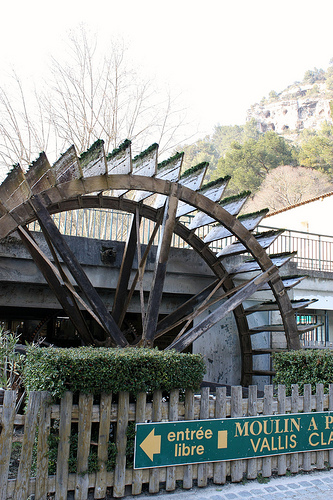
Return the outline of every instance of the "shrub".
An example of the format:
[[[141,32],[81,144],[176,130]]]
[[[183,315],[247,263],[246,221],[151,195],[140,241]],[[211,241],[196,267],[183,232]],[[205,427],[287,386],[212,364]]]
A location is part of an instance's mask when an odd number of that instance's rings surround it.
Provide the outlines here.
[[[47,390],[55,397],[61,397],[66,390],[95,394],[125,391],[135,395],[139,392],[152,392],[158,389],[169,392],[173,388],[197,390],[200,385],[206,369],[201,355],[184,354],[173,351],[160,351],[156,349],[132,348],[121,349],[84,347],[64,349],[58,348],[36,348],[32,346],[27,351],[27,358],[24,373],[24,381],[27,391]]]
[[[311,384],[313,392],[317,383],[323,383],[326,393],[330,383],[333,383],[333,355],[331,351],[327,350],[313,350],[307,349],[273,354],[273,365],[276,372],[274,379],[274,384],[282,384],[286,386],[287,392],[290,395],[292,384],[299,384],[302,391],[304,384]]]

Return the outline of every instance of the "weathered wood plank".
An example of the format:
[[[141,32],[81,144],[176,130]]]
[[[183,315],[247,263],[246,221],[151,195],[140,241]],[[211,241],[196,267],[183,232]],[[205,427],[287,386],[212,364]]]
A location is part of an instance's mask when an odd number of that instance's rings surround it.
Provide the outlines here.
[[[216,387],[215,414],[215,418],[226,418],[226,387]],[[214,463],[213,468],[213,478],[214,484],[225,484],[226,480],[226,462],[217,462],[219,463]]]
[[[117,428],[116,439],[117,453],[114,477],[113,496],[116,497],[123,497],[125,493],[125,483],[126,461],[126,453],[127,437],[126,433],[128,425],[129,401],[129,393],[121,392],[120,391],[118,401],[118,407]]]
[[[296,384],[292,385],[291,407],[291,412],[293,413],[297,413],[298,411],[298,407],[299,393],[298,386],[299,385]],[[290,455],[290,472],[293,473],[298,473],[299,469],[299,457],[297,453],[295,453]]]
[[[108,174],[128,174],[132,172],[131,142],[132,141],[126,140],[116,149],[107,155],[106,159],[107,163],[107,170]]]
[[[218,258],[224,257],[222,258],[238,255],[244,253],[248,251],[246,247],[240,242],[236,241],[225,247],[215,255]],[[263,249],[267,249],[284,231],[284,229],[280,229],[282,230],[271,231],[261,234],[254,236]]]
[[[278,388],[278,397],[277,395],[278,403],[278,413],[281,414],[285,414],[286,412],[286,389],[284,385],[279,385]],[[286,455],[281,455],[279,456],[278,457],[278,475],[282,476],[286,474],[287,468]]]
[[[265,209],[261,211],[251,214],[246,214],[237,218],[247,230],[252,231],[256,228],[267,213],[269,209]],[[205,244],[210,243],[217,240],[232,236],[232,233],[222,225],[220,224],[214,226],[209,233],[205,236],[203,240]]]
[[[178,421],[178,415],[179,393],[179,389],[174,389],[170,392],[169,407],[169,421]],[[174,491],[176,487],[176,467],[172,466],[173,467],[167,467],[166,474],[166,491]]]
[[[209,410],[209,394],[210,392],[209,387],[201,387],[200,415],[200,419],[207,419],[210,417]],[[199,463],[198,466],[198,477],[197,479],[198,483],[198,487],[203,487],[207,486],[208,475],[207,472],[207,463]]]
[[[160,164],[158,164],[157,169],[156,178],[167,180],[171,182],[176,182],[178,181],[182,164],[184,155],[184,153],[179,153],[173,157],[168,160],[166,160]],[[153,205],[155,209],[161,208],[164,204],[167,196],[161,194],[157,194],[153,202]]]
[[[311,384],[305,384],[303,390],[303,412],[308,413],[312,412],[311,403],[312,389]],[[304,471],[308,472],[312,470],[311,461],[312,463],[312,452],[307,452],[303,454],[303,465],[302,467]]]
[[[274,412],[272,411],[273,405],[273,385],[268,385],[264,387],[264,402],[263,415],[270,415]],[[265,477],[270,477],[272,473],[272,458],[270,457],[265,457],[262,461],[262,476]]]
[[[129,234],[125,246],[121,265],[119,273],[118,279],[112,311],[112,315],[115,322],[120,326],[119,323],[120,319],[124,316],[123,306],[126,304],[128,292],[128,287],[135,255],[137,242],[137,225],[140,225],[141,217],[136,213],[133,217]],[[138,216],[140,220],[136,220]]]
[[[152,345],[156,331],[161,300],[162,300],[163,289],[166,273],[166,269],[173,232],[178,201],[178,186],[174,183],[171,188],[171,191],[165,207],[160,239],[159,240],[156,256],[156,260],[147,309],[143,331],[143,336],[144,342],[148,345]]]
[[[243,196],[238,196],[222,200],[219,204],[229,213],[232,215],[237,215],[245,203],[249,195],[248,193]],[[216,219],[207,214],[203,212],[198,212],[198,213],[191,222],[190,227],[189,225],[190,230],[198,229],[198,228],[208,224],[216,222]]]
[[[324,385],[322,384],[317,384],[316,387],[316,412],[320,412],[324,410]],[[325,452],[323,451],[318,451],[316,454],[317,458],[316,463],[316,467],[319,469],[324,469],[325,467]]]
[[[14,209],[29,199],[31,195],[30,187],[26,180],[25,176],[20,166],[17,163],[12,169],[4,180],[0,186],[0,197],[1,203],[5,208],[6,210],[10,211]]]
[[[231,417],[233,418],[242,416],[242,386],[231,386]],[[243,460],[238,460],[236,461],[231,461],[230,467],[231,471],[231,478],[232,482],[240,482],[243,477]]]
[[[185,395],[185,409],[184,420],[192,420],[195,418],[194,405],[194,393],[190,390],[186,390]],[[185,465],[183,471],[183,489],[191,489],[193,485],[193,465]]]
[[[44,152],[41,152],[37,160],[32,163],[32,165],[25,174],[26,179],[30,187],[33,194],[37,194],[41,192],[54,186],[56,182],[55,171],[51,166]]]
[[[7,483],[9,471],[10,460],[12,445],[15,415],[16,411],[15,407],[16,403],[17,391],[5,391],[1,418],[0,447],[0,500],[7,500]]]
[[[99,175],[103,175],[107,173],[106,161],[104,149],[104,142],[101,140],[97,140],[86,152],[82,153],[79,160],[82,174],[85,178]]]
[[[248,416],[256,416],[258,411],[257,406],[257,386],[252,385],[249,386],[248,401]],[[247,479],[256,479],[258,474],[258,460],[254,458],[247,460]]]
[[[13,500],[21,500],[28,497],[30,473],[32,460],[32,456],[38,420],[38,414],[40,407],[40,392],[30,392],[25,422],[25,430],[23,440],[19,466],[17,476],[15,491],[13,496]]]
[[[140,393],[137,395],[136,406],[136,414],[135,418],[137,423],[145,422],[146,418],[146,400],[147,396],[146,393]],[[133,470],[132,489],[132,495],[138,495],[142,493],[143,473],[144,472],[140,469],[136,470]]]
[[[158,422],[162,420],[162,390],[156,390],[153,394],[153,399],[152,416],[151,420],[154,422]],[[159,489],[160,478],[160,474],[164,472],[166,468],[160,469],[161,468],[149,469],[149,493],[158,493]]]
[[[93,395],[80,393],[79,400],[79,411],[78,434],[78,444],[77,467],[75,490],[74,496],[75,500],[86,500],[88,496],[89,481],[88,470],[88,459],[90,451],[91,433],[91,422],[93,402]]]
[[[59,418],[60,416],[59,429],[59,441],[58,446],[55,491],[57,500],[67,500],[68,482],[68,462],[70,450],[71,423],[73,406],[72,399],[73,397],[71,392],[67,391],[63,396],[60,403],[60,411]]]
[[[97,455],[100,468],[96,475],[96,482],[94,495],[96,499],[102,499],[106,497],[107,483],[107,476],[106,463],[108,459],[108,449],[110,429],[111,409],[112,397],[112,393],[106,394],[102,392],[100,400],[100,418],[99,425],[98,448]]]
[[[39,500],[47,500],[48,496],[48,452],[49,448],[48,443],[48,439],[50,432],[51,416],[51,408],[50,404],[51,398],[49,392],[41,392],[40,399],[41,397],[41,402],[38,426],[37,460],[36,475],[36,483],[35,498]]]
[[[82,173],[78,157],[77,157],[75,148],[76,147],[72,146],[53,164],[52,168],[55,174],[56,179],[56,183],[59,184],[73,180],[82,177]]]

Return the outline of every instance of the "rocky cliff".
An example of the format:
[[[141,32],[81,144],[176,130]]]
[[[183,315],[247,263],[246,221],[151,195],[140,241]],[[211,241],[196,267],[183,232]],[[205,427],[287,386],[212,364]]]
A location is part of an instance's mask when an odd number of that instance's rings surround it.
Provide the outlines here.
[[[253,119],[257,122],[259,130],[262,132],[269,130],[273,130],[280,134],[285,134],[296,135],[304,129],[314,129],[318,130],[323,122],[333,123],[333,98],[331,94],[327,92],[325,83],[318,83],[314,85],[295,84],[279,94],[277,94],[269,100],[263,99],[260,104],[253,105],[247,112],[247,121]]]

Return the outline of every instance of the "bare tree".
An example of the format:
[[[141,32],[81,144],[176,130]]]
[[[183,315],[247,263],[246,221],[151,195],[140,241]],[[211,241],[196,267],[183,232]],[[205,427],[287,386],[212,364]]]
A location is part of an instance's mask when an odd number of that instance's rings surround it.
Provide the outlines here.
[[[79,154],[85,150],[98,138],[104,139],[106,151],[110,151],[126,139],[135,140],[135,144],[142,150],[153,142],[159,142],[161,152],[174,149],[185,136],[181,134],[184,123],[185,112],[177,107],[176,100],[172,98],[168,92],[160,92],[154,87],[153,82],[140,79],[138,71],[128,65],[126,59],[127,53],[123,43],[112,43],[108,51],[99,51],[97,38],[89,35],[83,26],[79,31],[70,37],[69,44],[70,51],[67,60],[52,58],[47,81],[37,83],[38,90],[28,92],[23,86],[21,79],[14,73],[14,83],[7,87],[0,88],[0,157],[2,165],[9,166],[17,162],[27,166],[43,150],[51,151],[55,158],[73,143]]]
[[[248,211],[257,210],[266,207],[272,210],[277,210],[287,206],[293,205],[332,190],[333,186],[329,176],[316,170],[298,166],[299,167],[287,166],[280,166],[274,169],[267,175],[260,188],[251,201],[248,202],[245,208]]]

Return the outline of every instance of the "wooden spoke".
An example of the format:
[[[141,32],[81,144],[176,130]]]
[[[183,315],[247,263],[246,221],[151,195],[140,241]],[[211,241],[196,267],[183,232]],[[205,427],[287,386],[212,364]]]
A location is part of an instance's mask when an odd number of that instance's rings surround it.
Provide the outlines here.
[[[138,233],[137,229],[140,225],[141,218],[138,212],[136,212],[132,220],[130,232],[125,247],[121,266],[113,305],[112,314],[114,320],[119,326],[119,321],[123,314],[123,308],[125,303],[127,302],[128,288],[130,278],[135,254],[137,246],[137,237]]]
[[[163,221],[161,231],[161,235],[157,249],[156,262],[146,315],[143,332],[143,344],[152,345],[158,320],[158,315],[163,292],[163,288],[166,272],[166,267],[171,243],[175,224],[178,201],[177,190],[178,192],[178,186],[174,183],[172,186],[170,195],[167,200],[165,205]]]
[[[177,350],[182,351],[224,317],[237,306],[258,290],[262,284],[270,280],[273,275],[277,273],[276,267],[272,266],[269,270],[263,273],[252,280],[240,290],[237,292],[229,299],[220,306],[197,325],[187,332],[177,341],[172,343],[167,349],[171,349],[173,348]]]
[[[30,201],[35,211],[43,232],[47,234],[49,239],[51,239],[58,252],[66,264],[68,269],[76,281],[77,284],[86,297],[95,313],[99,318],[107,335],[119,346],[123,347],[127,345],[127,341],[110,314],[108,312],[104,304],[81,267],[75,256],[70,249],[54,223],[48,212],[40,200],[38,196],[34,196]]]

